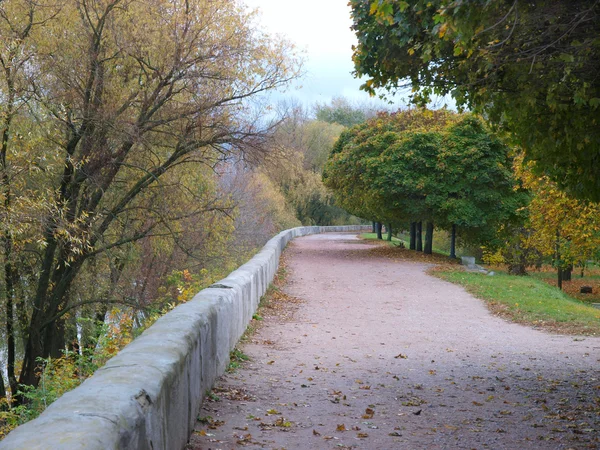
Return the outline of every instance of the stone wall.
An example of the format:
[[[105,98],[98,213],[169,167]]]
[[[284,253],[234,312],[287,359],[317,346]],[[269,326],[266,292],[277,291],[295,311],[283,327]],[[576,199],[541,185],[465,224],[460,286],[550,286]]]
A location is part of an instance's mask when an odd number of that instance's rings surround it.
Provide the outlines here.
[[[289,241],[296,237],[317,233],[367,230],[371,227],[341,226],[337,227],[300,227],[284,231],[270,240],[256,256],[213,286],[198,293],[191,301],[179,306],[161,318],[76,389],[65,394],[50,406],[40,417],[17,428],[0,443],[0,449],[68,449],[72,450],[89,449],[99,450],[114,449],[164,450],[183,449],[195,425],[197,414],[205,393],[225,370],[229,361],[229,354],[244,332],[277,270],[281,253]]]

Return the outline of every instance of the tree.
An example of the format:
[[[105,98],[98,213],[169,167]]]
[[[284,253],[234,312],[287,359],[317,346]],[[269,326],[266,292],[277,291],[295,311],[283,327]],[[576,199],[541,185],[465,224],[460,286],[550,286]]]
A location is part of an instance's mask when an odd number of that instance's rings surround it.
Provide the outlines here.
[[[345,127],[351,127],[363,122],[376,115],[376,110],[368,105],[354,105],[344,97],[334,97],[330,104],[321,104],[317,103],[314,108],[316,119],[319,121],[341,125]]]
[[[407,85],[413,88],[413,101],[425,104],[432,94],[451,94],[459,105],[481,113],[501,129],[509,132],[515,142],[524,148],[528,160],[534,161],[537,174],[545,173],[562,188],[579,197],[600,201],[600,166],[598,162],[600,143],[600,85],[597,74],[600,70],[600,19],[600,2],[587,0],[464,2],[449,0],[419,0],[412,2],[393,0],[351,0],[353,28],[359,38],[353,57],[357,76],[369,76],[362,88],[374,94],[377,88],[397,89]]]
[[[343,133],[334,149],[324,173],[324,179],[327,186],[333,189],[342,206],[354,209],[358,215],[367,214],[387,219],[385,223],[411,224],[411,241],[419,235],[420,223],[426,222],[424,252],[432,253],[434,223],[440,228],[460,230],[464,241],[479,242],[491,240],[500,224],[512,220],[515,212],[526,199],[517,188],[512,171],[512,159],[508,148],[486,128],[481,120],[470,115],[461,116],[445,111],[418,110],[380,117]]]
[[[384,113],[343,133],[335,144],[323,173],[323,178],[326,186],[333,190],[337,202],[346,209],[356,215],[403,228],[411,221],[420,221],[428,217],[423,208],[423,196],[421,192],[417,192],[414,175],[421,165],[415,160],[404,160],[393,171],[386,168],[390,161],[383,162],[384,155],[392,155],[386,151],[393,146],[401,145],[403,133],[441,129],[456,118],[450,111],[409,110],[392,114]],[[413,156],[417,153],[408,148],[405,154]],[[428,163],[429,159],[423,158],[420,163]]]
[[[191,218],[226,207],[203,197],[209,193],[194,175],[193,167],[214,167],[231,155],[259,156],[271,128],[252,113],[251,99],[265,91],[282,86],[296,75],[297,64],[287,43],[274,40],[252,28],[252,18],[235,1],[91,0],[32,2],[6,0],[0,4],[0,33],[15,43],[1,48],[4,68],[0,96],[3,100],[11,96],[10,78],[16,71],[25,88],[14,93],[18,110],[3,102],[2,118],[11,117],[2,172],[20,175],[20,184],[3,185],[4,210],[3,217],[5,250],[8,236],[20,238],[17,246],[13,237],[12,252],[3,251],[4,268],[17,258],[24,262],[15,288],[24,304],[18,308],[24,330],[24,355],[19,384],[37,385],[37,358],[60,355],[66,344],[65,323],[75,309],[104,299],[76,298],[77,281],[92,262],[107,256],[115,264],[118,250],[148,238],[172,235],[174,241]],[[29,19],[31,34],[19,41],[14,34],[26,29]],[[27,63],[8,62],[12,52]],[[11,294],[7,290],[4,304],[9,305]],[[167,200],[184,196],[187,202]]]
[[[533,197],[528,207],[527,237],[523,243],[523,248],[536,250],[543,255],[552,257],[553,264],[557,270],[557,285],[561,289],[565,273],[570,271],[575,263],[584,265],[586,261],[597,256],[600,245],[600,204],[574,199],[558,189],[557,185],[546,177],[539,177],[532,172],[530,165],[526,165],[519,170],[519,174],[525,186],[531,190]]]
[[[454,242],[457,233],[464,230],[461,235],[463,241],[470,244],[485,242],[490,245],[494,239],[498,228],[513,223],[520,223],[521,218],[517,212],[529,202],[529,194],[517,182],[513,169],[513,151],[485,126],[482,120],[472,115],[467,115],[460,121],[449,126],[443,138],[442,150],[437,154],[436,177],[437,181],[427,199],[427,203],[436,213],[438,225],[451,230]]]
[[[356,223],[357,219],[352,217],[335,203],[332,195],[324,186],[321,180],[321,171],[331,149],[344,127],[336,123],[330,123],[308,118],[302,108],[295,107],[290,109],[287,117],[279,125],[275,133],[274,146],[271,156],[257,168],[259,172],[268,177],[284,198],[286,203],[294,212],[297,219],[304,225],[331,225]]]

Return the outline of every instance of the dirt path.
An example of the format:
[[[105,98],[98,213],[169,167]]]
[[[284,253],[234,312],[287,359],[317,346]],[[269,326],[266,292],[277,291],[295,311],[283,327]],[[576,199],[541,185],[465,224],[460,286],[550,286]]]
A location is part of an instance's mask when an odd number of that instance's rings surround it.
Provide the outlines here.
[[[291,317],[270,317],[243,350],[252,360],[220,380],[215,391],[221,401],[206,402],[200,415],[206,423],[199,422],[189,447],[195,449],[263,448],[268,449],[568,449],[600,448],[600,372],[600,339],[550,335],[491,316],[483,304],[459,287],[426,275],[427,265],[370,256],[371,245],[346,234],[325,234],[296,239],[286,251],[290,272],[286,292],[302,300]]]

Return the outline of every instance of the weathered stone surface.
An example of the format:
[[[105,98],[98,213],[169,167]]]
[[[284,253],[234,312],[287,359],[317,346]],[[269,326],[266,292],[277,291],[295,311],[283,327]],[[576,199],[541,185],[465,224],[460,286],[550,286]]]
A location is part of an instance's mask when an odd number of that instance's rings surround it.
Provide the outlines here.
[[[470,266],[474,266],[475,264],[475,257],[465,256],[463,256],[462,255],[461,260],[462,265]]]
[[[302,227],[284,231],[271,239],[255,257],[222,280],[197,294],[190,302],[179,306],[161,318],[80,386],[57,400],[38,418],[19,427],[0,442],[0,449],[104,450],[108,449],[159,450],[182,449],[188,440],[204,395],[219,375],[223,373],[229,361],[229,354],[239,340],[256,309],[261,298],[276,273],[281,253],[289,241],[295,237],[317,233],[367,230],[371,227],[348,226],[344,227]]]

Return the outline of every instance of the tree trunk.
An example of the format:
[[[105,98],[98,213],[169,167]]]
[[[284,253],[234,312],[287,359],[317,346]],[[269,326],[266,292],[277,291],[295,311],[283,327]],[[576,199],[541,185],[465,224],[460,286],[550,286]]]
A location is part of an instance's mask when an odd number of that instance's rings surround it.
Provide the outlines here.
[[[8,383],[13,396],[17,395],[18,386],[15,374],[15,346],[14,313],[15,288],[18,282],[18,272],[13,263],[13,239],[11,233],[11,229],[7,226],[2,237],[4,254],[4,269],[6,318],[5,323],[7,350],[7,367]],[[4,197],[3,205],[6,223],[10,223],[12,196],[11,184],[7,159],[11,125],[14,116],[15,88],[14,80],[8,70],[7,77],[8,98],[5,99],[5,113],[2,125],[2,138],[0,148],[0,161],[2,193]],[[2,379],[2,396],[6,396],[4,383]]]
[[[0,369],[0,399],[5,399],[6,397],[6,389],[2,372]],[[5,411],[7,406],[5,402],[2,402],[2,406],[0,406],[0,411]]]
[[[376,233],[376,222],[374,221],[372,221],[372,233]]]
[[[563,269],[559,267],[557,271],[557,285],[560,290],[562,290],[563,274]]]
[[[416,222],[411,222],[410,227],[410,241],[409,246],[410,250],[415,250],[416,248],[416,226],[417,228]]]
[[[527,273],[526,266],[523,264],[519,262],[516,263],[508,264],[507,270],[508,270],[509,275],[524,276],[528,275]]]
[[[423,250],[422,231],[422,222],[417,222],[416,225],[416,249],[417,251],[421,251]]]
[[[560,231],[557,227],[556,234],[556,239],[555,258],[557,269],[557,285],[560,290],[562,290],[562,284],[563,278],[561,257],[560,248]]]
[[[563,281],[571,281],[572,279],[573,264],[571,264],[568,266],[563,271]]]
[[[426,231],[425,240],[424,253],[427,254],[432,254],[433,234],[434,228],[434,224],[431,222],[427,222],[426,225]]]
[[[456,250],[455,252],[456,246],[456,225],[454,224],[453,223],[451,233],[450,252],[450,258],[456,258]]]
[[[376,225],[376,227],[377,239],[382,240],[382,226],[381,222],[377,222]]]
[[[82,267],[84,257],[68,265],[64,263],[66,259],[62,253],[64,249],[58,249],[59,255],[55,258],[58,246],[53,237],[47,235],[46,239],[48,243],[45,250],[43,268],[40,276],[34,301],[34,306],[29,324],[22,369],[19,378],[19,384],[37,386],[39,380],[37,374],[38,358],[61,357],[61,350],[65,349],[64,319],[60,312],[67,302],[69,289],[76,275]],[[57,259],[61,265],[57,267]]]
[[[5,265],[6,307],[6,331],[7,353],[7,369],[8,383],[13,396],[17,396],[18,385],[15,373],[15,348],[14,306],[15,290],[15,286],[18,280],[18,276],[11,261],[12,257],[12,240],[9,236],[5,236],[5,255],[6,261]]]
[[[392,241],[392,226],[391,224],[387,224],[386,226],[387,230],[387,241]]]

